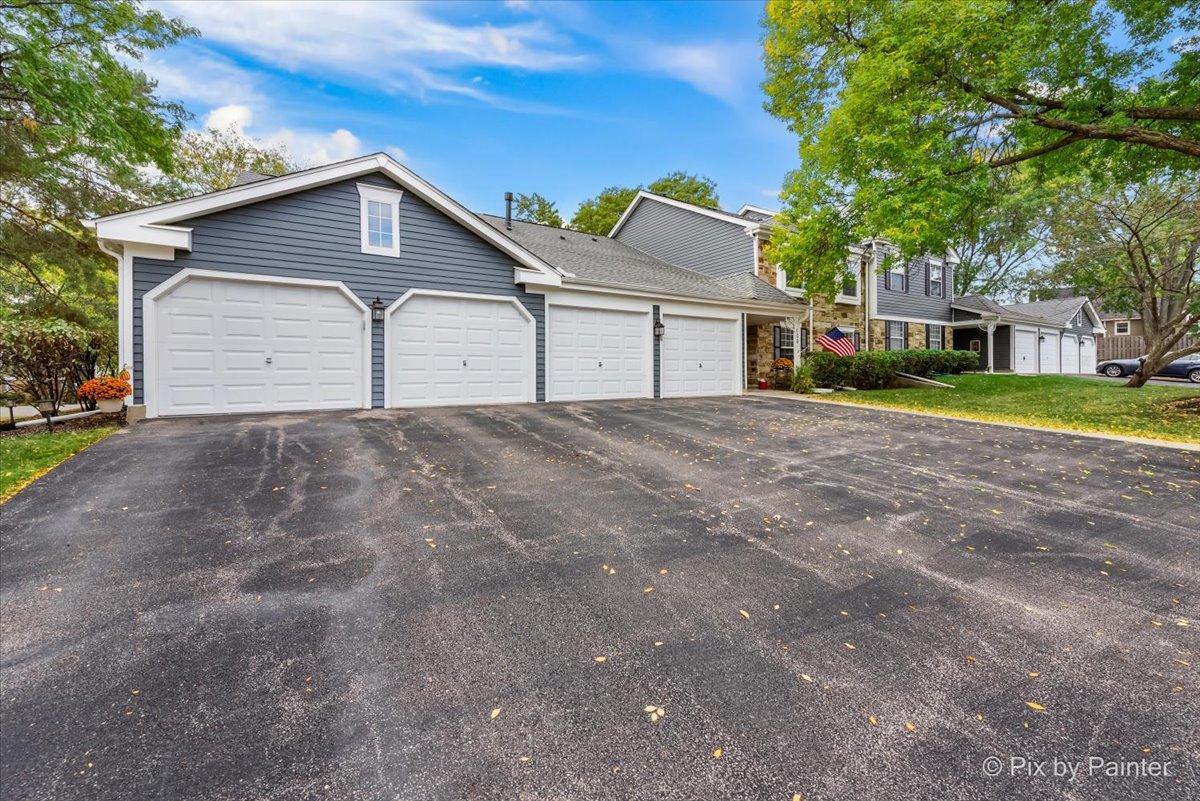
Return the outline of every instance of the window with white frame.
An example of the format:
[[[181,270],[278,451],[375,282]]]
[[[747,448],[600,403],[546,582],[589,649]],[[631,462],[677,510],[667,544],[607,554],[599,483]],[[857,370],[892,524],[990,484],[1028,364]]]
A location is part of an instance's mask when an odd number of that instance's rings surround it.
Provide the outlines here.
[[[1114,335],[1130,335],[1130,321],[1115,321],[1114,326]]]
[[[907,291],[907,266],[900,258],[894,257],[891,260],[891,265],[885,274],[885,288],[902,292]]]
[[[840,288],[835,302],[850,304],[858,304],[860,295],[859,286],[859,276],[860,264],[857,257],[848,260],[841,281]]]
[[[838,326],[839,330],[847,337],[850,338],[854,345],[856,350],[861,350],[861,341],[859,332],[855,328],[847,326]]]
[[[887,321],[887,338],[886,349],[890,351],[895,350],[902,350],[906,348],[907,340],[907,324],[903,322]]]
[[[927,326],[927,349],[933,349],[940,350],[944,348],[944,326],[931,324]]]
[[[369,254],[395,256],[399,256],[399,211],[402,191],[368,184],[358,184],[360,199],[361,233],[361,252]]]
[[[934,260],[930,260],[928,270],[928,285],[929,289],[928,294],[932,297],[936,297],[940,298],[944,296],[944,270],[942,262]]]

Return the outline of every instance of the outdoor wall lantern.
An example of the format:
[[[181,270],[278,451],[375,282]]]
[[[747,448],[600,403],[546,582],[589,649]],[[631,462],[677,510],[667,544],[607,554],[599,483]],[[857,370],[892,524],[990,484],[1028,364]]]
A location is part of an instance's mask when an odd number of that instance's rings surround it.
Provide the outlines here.
[[[378,295],[371,305],[372,321],[378,323],[384,321],[385,306]]]
[[[665,327],[661,319],[654,321],[653,332],[655,338],[661,339],[664,335],[665,331]]]
[[[1045,342],[1046,339],[1044,335],[1039,335],[1038,340],[1040,342]]]

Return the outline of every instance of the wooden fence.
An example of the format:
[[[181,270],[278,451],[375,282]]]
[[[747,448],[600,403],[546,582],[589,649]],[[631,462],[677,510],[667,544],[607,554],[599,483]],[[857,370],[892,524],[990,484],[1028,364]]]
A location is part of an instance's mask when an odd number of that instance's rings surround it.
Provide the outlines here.
[[[1140,336],[1104,336],[1098,338],[1097,349],[1097,361],[1103,361],[1113,359],[1132,359],[1145,355],[1146,351],[1145,337]],[[1175,347],[1180,348],[1197,344],[1200,340],[1192,338],[1185,338]]]

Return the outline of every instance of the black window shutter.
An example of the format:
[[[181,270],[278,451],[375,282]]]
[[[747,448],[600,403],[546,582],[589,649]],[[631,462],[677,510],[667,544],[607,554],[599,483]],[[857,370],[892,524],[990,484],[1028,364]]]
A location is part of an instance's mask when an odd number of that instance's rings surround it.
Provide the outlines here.
[[[781,335],[779,326],[773,326],[773,347],[774,359],[780,358],[780,339]]]
[[[925,296],[931,296],[931,273],[934,268],[931,260],[926,259],[925,282]]]
[[[907,294],[910,290],[912,262],[909,263],[904,266],[903,282],[903,291]]]
[[[892,289],[892,275],[890,269],[887,269],[887,265],[884,263],[884,287],[889,290]]]
[[[903,348],[907,350],[909,343],[909,325],[906,321],[903,325],[904,334],[903,335]]]

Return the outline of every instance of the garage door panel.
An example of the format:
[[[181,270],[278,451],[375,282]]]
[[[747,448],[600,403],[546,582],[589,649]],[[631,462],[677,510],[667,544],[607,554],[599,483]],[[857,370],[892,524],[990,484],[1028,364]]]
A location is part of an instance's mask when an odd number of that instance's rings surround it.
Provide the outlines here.
[[[360,308],[336,288],[278,284],[233,278],[193,276],[154,299],[155,351],[151,390],[159,415],[361,407],[365,391],[363,339],[364,314]]]
[[[1063,336],[1061,344],[1061,369],[1064,374],[1074,374],[1079,372],[1079,345],[1076,337],[1067,335],[1069,336]]]
[[[1015,335],[1015,345],[1016,357],[1014,367],[1014,372],[1030,374],[1039,372],[1037,332],[1017,330]]]
[[[391,372],[391,405],[450,405],[531,401],[529,396],[533,366],[531,324],[509,299],[460,298],[451,296],[418,295],[410,298],[390,313],[389,324],[389,365]]]
[[[549,399],[554,400],[580,400],[647,397],[652,394],[646,368],[646,358],[652,334],[649,313],[632,311],[551,305],[549,326],[551,333],[548,356],[549,374]]]
[[[662,346],[662,393],[664,397],[737,394],[741,380],[734,356],[737,341],[740,337],[740,326],[738,320],[667,315],[663,319],[666,332]]]

